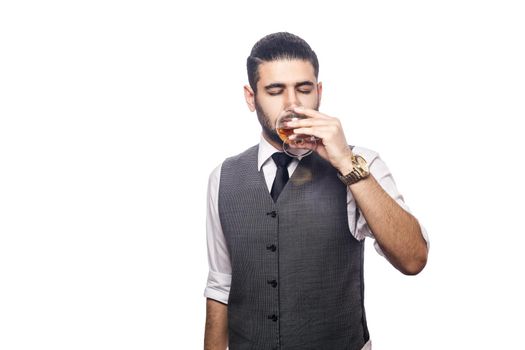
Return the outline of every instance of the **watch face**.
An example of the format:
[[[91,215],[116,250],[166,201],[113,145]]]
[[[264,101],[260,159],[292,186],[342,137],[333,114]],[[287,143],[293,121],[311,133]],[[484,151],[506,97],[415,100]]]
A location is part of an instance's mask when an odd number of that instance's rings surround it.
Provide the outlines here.
[[[362,157],[358,155],[354,156],[356,157],[357,163],[361,169],[362,168],[365,172],[367,172],[369,171],[368,166],[366,160]]]

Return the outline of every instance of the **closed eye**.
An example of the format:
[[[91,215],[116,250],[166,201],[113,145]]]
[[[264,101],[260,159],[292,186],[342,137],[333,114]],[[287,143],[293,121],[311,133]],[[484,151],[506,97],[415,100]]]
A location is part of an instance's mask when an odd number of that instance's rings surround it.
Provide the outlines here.
[[[276,89],[272,90],[268,90],[267,93],[272,96],[278,95],[282,93],[283,91],[283,89]]]

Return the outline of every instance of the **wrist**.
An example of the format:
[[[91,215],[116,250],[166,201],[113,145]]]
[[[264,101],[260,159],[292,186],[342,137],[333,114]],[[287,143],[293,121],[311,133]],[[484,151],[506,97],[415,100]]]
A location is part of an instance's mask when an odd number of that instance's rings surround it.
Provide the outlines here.
[[[367,162],[362,156],[352,154],[351,159],[351,170],[349,171],[349,167],[345,161],[344,166],[338,167],[339,172],[337,175],[342,182],[347,186],[349,186],[366,178],[370,175]]]
[[[338,170],[340,174],[344,175],[348,174],[353,171],[354,167],[353,168],[352,159],[350,155],[347,160],[346,158],[342,163],[341,161],[341,165],[337,167],[337,171]]]
[[[353,171],[354,167],[352,159],[353,157],[352,151],[348,148],[348,152],[343,156],[341,160],[336,167],[340,174],[344,175],[348,174]]]

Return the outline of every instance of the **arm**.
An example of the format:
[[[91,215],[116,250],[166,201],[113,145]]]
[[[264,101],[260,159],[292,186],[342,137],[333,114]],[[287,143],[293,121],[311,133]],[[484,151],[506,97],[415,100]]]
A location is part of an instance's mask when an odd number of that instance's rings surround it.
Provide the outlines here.
[[[214,170],[210,176],[208,186],[207,213],[206,218],[207,246],[209,269],[207,284],[204,293],[206,300],[206,318],[204,340],[204,350],[226,350],[228,343],[228,335],[227,306],[231,281],[231,263],[226,242],[220,221],[218,209],[218,197],[221,165]]]
[[[426,264],[428,252],[427,244],[423,237],[419,223],[415,217],[406,211],[391,197],[383,189],[371,174],[369,177],[349,186],[351,192],[369,227],[383,252],[392,265],[405,274],[414,275],[420,272]]]
[[[228,332],[227,309],[227,305],[224,304],[209,298],[207,298],[206,307],[206,321],[205,325],[204,348],[206,350],[223,350],[227,349],[228,341]]]
[[[348,187],[384,254],[394,267],[406,274],[418,274],[426,264],[428,252],[426,243],[423,237],[419,223],[411,214],[406,211],[384,191],[373,176],[368,177]],[[305,134],[315,136],[321,140],[316,150],[320,156],[324,158],[342,174],[347,174],[353,170],[351,159],[353,153],[348,146],[340,121],[336,118],[331,117],[314,110],[298,107],[295,111],[311,117],[288,123],[288,127],[294,128],[294,134]]]

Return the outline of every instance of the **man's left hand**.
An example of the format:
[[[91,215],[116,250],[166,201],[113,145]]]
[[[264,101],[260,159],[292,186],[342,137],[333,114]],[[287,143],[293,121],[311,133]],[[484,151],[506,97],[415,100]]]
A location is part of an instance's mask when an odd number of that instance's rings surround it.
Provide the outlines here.
[[[316,152],[322,157],[328,161],[343,174],[346,174],[353,170],[351,160],[352,152],[347,142],[339,119],[323,114],[315,110],[302,107],[293,108],[296,113],[303,114],[309,118],[288,122],[287,127],[294,128],[294,135],[289,138],[292,140],[299,134],[314,136],[318,138]]]

